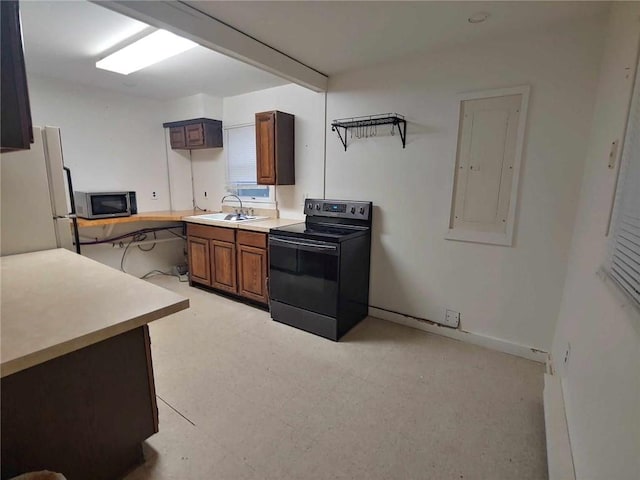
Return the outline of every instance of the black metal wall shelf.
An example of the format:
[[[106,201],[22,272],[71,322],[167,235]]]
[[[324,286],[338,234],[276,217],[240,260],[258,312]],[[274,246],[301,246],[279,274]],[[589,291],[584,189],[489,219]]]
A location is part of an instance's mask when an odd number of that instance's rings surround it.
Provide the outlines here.
[[[356,138],[367,138],[377,136],[377,127],[381,125],[391,125],[391,135],[394,135],[395,128],[397,127],[404,149],[406,146],[406,121],[403,115],[395,113],[388,113],[365,116],[338,119],[331,122],[332,131],[336,131],[346,152],[347,149],[347,131],[351,129],[351,135],[352,139],[355,131]],[[342,135],[340,128],[345,129]]]

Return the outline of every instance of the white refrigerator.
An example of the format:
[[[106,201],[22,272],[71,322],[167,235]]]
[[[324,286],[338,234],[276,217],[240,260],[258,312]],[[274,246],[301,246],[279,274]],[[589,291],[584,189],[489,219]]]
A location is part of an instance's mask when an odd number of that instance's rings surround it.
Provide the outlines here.
[[[72,224],[72,206],[68,200],[70,179],[70,172],[64,170],[60,129],[56,127],[33,127],[34,142],[28,150],[0,154],[0,256],[9,255],[62,247],[75,251],[73,237],[77,238],[77,226]]]

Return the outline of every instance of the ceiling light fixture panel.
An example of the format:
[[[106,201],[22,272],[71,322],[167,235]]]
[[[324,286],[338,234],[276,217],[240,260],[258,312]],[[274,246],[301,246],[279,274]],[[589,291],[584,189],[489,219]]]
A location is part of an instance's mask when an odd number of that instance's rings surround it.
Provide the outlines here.
[[[126,75],[139,70],[186,51],[195,47],[196,43],[165,30],[158,30],[144,37],[96,62],[96,67],[102,69],[107,70]]]

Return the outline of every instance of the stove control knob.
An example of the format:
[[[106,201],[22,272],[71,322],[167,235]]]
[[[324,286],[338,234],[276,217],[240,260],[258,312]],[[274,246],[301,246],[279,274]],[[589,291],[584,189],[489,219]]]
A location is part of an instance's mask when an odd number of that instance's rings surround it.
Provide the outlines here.
[[[313,205],[312,203],[308,203],[307,206],[308,209],[311,210],[313,209]]]
[[[320,208],[320,204],[316,204],[316,210],[318,210],[319,212]]]
[[[356,208],[355,207],[351,207],[350,212],[352,213],[350,214],[355,214],[356,210]]]
[[[363,215],[364,215],[365,211],[365,208],[363,207],[361,207],[359,211],[360,214]]]

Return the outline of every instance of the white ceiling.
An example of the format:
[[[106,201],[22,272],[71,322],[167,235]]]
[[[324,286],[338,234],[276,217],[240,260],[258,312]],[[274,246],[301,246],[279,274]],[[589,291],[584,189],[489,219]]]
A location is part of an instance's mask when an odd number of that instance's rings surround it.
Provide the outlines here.
[[[608,8],[607,2],[526,2],[522,1],[492,2],[318,1],[189,1],[184,2],[271,46],[313,68],[328,75],[387,61],[396,57],[441,48],[516,31],[535,30],[550,24],[603,14]],[[130,94],[162,99],[176,98],[201,93],[225,97],[285,84],[286,80],[205,48],[199,47],[126,76],[97,69],[94,63],[132,35],[146,28],[144,24],[87,1],[50,1],[21,1],[26,62],[28,72],[97,86]],[[475,12],[486,12],[491,15],[485,23],[469,24],[467,18]]]
[[[473,41],[486,37],[517,31],[540,29],[546,25],[604,13],[609,6],[604,2],[563,2],[559,1],[535,2],[512,1],[508,2],[465,2],[389,1],[385,2],[355,1],[346,2],[308,1],[186,1],[189,5],[273,47],[307,65],[327,75],[387,61],[396,57]],[[488,12],[491,16],[485,23],[471,24],[466,20],[475,12]]]
[[[205,48],[198,47],[127,76],[95,68],[95,62],[132,35],[149,26],[87,1],[20,1],[27,72],[92,85],[133,95],[162,99],[176,98],[200,93],[204,93],[220,97],[231,96],[289,83],[283,79]]]

